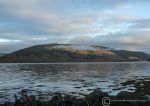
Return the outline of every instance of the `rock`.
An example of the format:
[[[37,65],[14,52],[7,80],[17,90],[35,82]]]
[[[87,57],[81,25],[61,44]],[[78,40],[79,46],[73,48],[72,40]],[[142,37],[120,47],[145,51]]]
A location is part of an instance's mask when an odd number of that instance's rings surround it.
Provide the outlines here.
[[[95,89],[97,90],[93,90],[95,91],[93,92],[85,97],[85,98],[88,102],[90,106],[100,106],[100,105],[102,101],[103,96],[104,97],[108,97],[108,94],[104,92],[103,92],[99,89]]]
[[[146,99],[150,102],[150,95],[146,95],[142,97]]]
[[[62,104],[65,106],[72,106],[73,104],[71,100],[71,97],[69,95],[65,95],[63,98],[63,100]]]
[[[132,94],[134,93],[126,91],[122,91],[119,93],[118,94],[116,97],[120,99],[128,99],[126,100],[131,99],[132,99],[134,95]]]
[[[91,93],[88,95],[87,95],[86,99],[95,98],[100,97],[104,97],[109,95],[105,92],[102,92],[99,88],[97,89],[96,89]]]
[[[54,97],[52,97],[52,98],[49,102],[49,104],[53,105],[51,106],[56,106],[61,104],[63,96],[62,98],[62,95],[60,93],[56,93]]]

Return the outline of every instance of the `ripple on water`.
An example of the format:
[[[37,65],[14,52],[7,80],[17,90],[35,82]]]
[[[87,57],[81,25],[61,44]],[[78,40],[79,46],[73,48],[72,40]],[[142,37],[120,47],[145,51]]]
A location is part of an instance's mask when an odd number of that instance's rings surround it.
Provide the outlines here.
[[[59,64],[0,64],[0,102],[4,101],[5,98],[11,98],[18,92],[22,90],[20,89],[28,89],[29,94],[39,95],[38,96],[44,99],[48,99],[55,92],[59,92],[66,93],[78,96],[82,93],[82,96],[91,92],[96,88],[100,88],[104,91],[108,92],[110,94],[115,95],[119,92],[123,90],[131,91],[132,92],[135,88],[131,86],[124,87],[119,83],[127,81],[129,79],[142,79],[149,78],[150,74],[150,63],[115,63],[111,62],[113,63],[89,63],[75,64],[71,63]]]

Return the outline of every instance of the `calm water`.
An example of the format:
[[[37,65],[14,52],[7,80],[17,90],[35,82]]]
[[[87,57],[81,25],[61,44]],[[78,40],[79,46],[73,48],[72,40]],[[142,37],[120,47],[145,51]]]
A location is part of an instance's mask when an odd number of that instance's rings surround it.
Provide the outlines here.
[[[18,92],[22,89],[29,89],[29,94],[33,94],[38,95],[39,98],[44,99],[49,99],[49,97],[51,97],[53,92],[59,92],[71,94],[73,95],[82,97],[82,95],[87,94],[93,91],[93,89],[97,88],[101,88],[103,91],[107,91],[109,94],[113,95],[117,94],[120,90],[134,90],[134,88],[130,87],[129,88],[125,88],[120,85],[120,83],[129,79],[142,78],[150,78],[150,62],[140,62],[142,63],[136,62],[138,63],[76,63],[44,64],[0,64],[0,102],[5,102],[3,101],[8,100]]]

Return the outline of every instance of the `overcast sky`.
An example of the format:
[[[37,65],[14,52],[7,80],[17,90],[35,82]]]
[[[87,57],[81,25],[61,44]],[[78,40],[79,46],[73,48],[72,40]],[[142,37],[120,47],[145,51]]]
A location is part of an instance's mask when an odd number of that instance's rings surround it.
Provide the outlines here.
[[[26,47],[33,45],[41,44],[54,43],[72,43],[98,45],[106,46],[118,49],[136,50],[143,51],[150,53],[150,0],[0,0],[0,52],[10,52]]]

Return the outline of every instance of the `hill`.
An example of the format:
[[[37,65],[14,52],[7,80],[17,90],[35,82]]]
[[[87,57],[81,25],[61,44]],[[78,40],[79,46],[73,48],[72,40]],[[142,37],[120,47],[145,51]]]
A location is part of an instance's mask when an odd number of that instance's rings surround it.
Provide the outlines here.
[[[0,57],[4,55],[6,55],[6,53],[0,53]]]
[[[5,56],[0,57],[0,61],[2,64],[2,62],[29,63],[40,63],[59,62],[117,62],[134,61],[141,61],[148,60],[148,59],[150,56],[150,55],[143,52],[139,52],[122,50],[115,50],[111,48],[100,46],[81,45],[79,44],[47,44],[45,45],[40,45],[34,46],[17,51],[9,54],[3,55]]]

